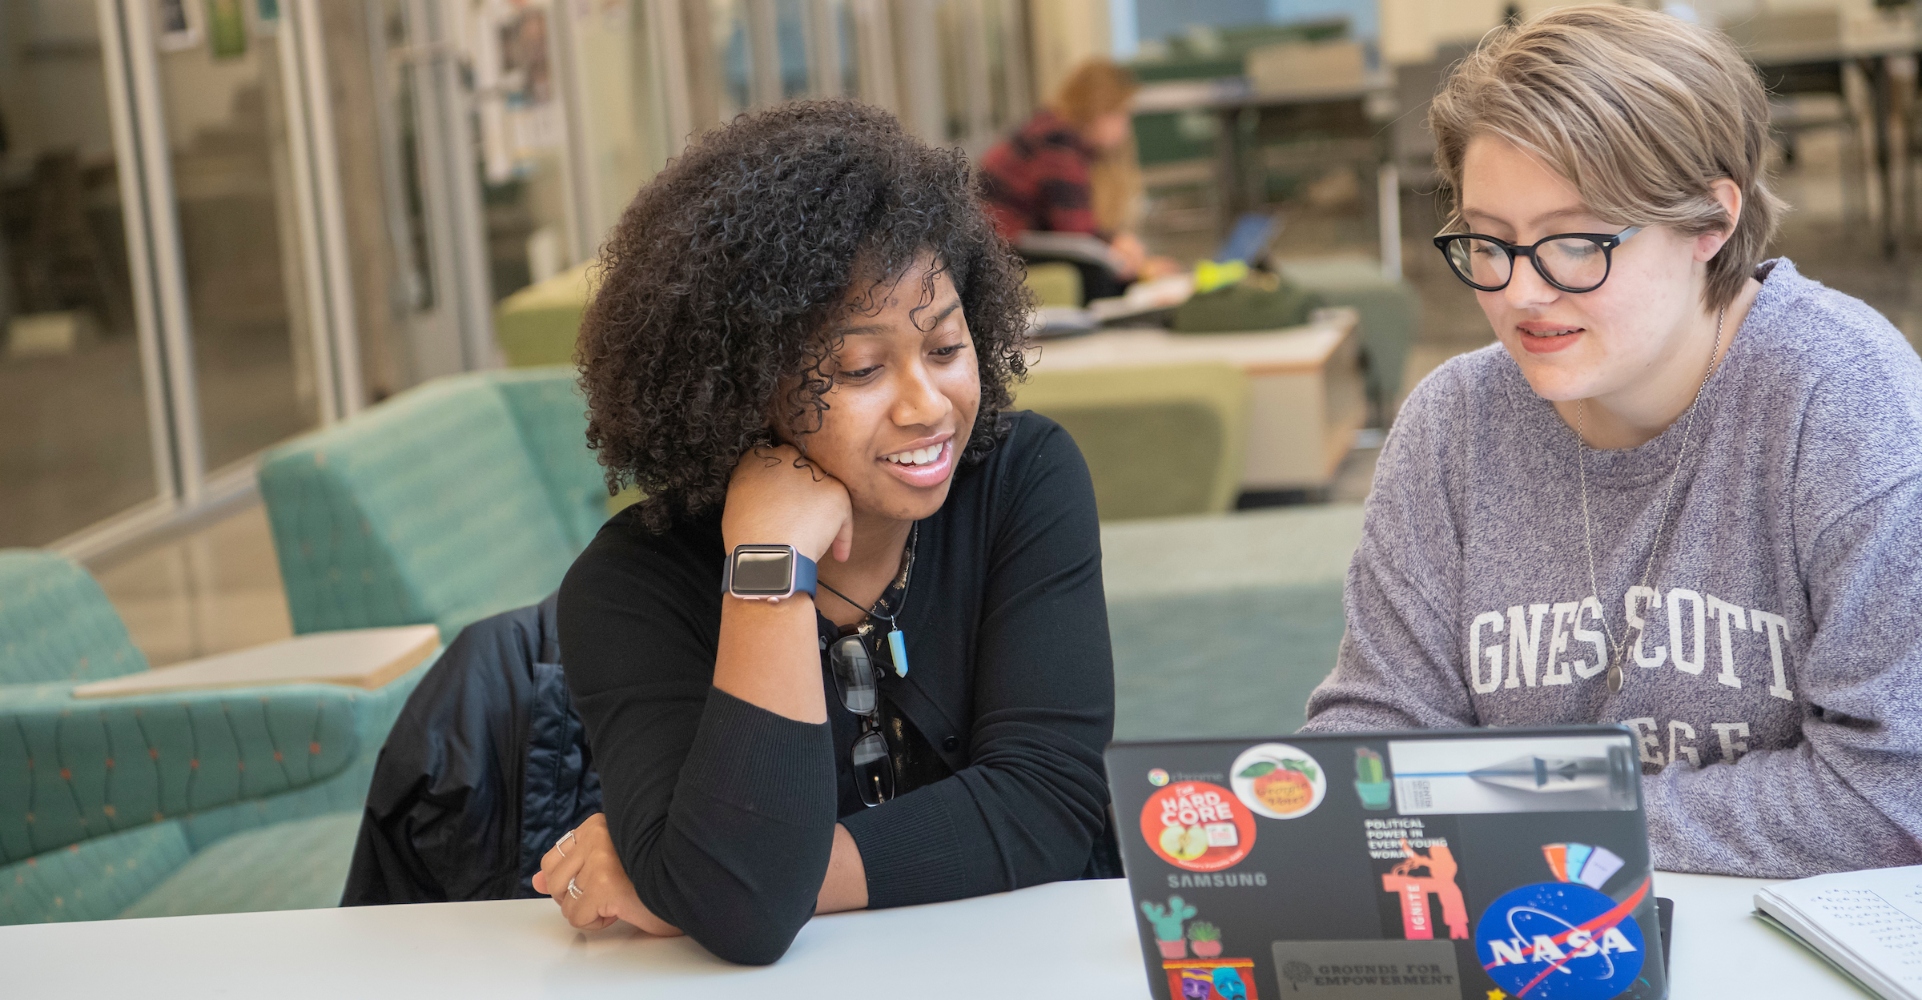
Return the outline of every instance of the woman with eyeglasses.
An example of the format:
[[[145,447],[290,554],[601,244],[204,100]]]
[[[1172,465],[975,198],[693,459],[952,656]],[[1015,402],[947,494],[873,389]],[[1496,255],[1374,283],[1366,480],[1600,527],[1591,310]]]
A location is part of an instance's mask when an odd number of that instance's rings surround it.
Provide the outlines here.
[[[1118,875],[1101,754],[1112,732],[1113,686],[1093,489],[1076,445],[1047,418],[1009,410],[1028,317],[1021,269],[978,204],[964,155],[912,139],[888,113],[849,102],[794,103],[743,117],[699,140],[641,191],[608,239],[577,349],[594,445],[613,485],[637,484],[645,498],[611,519],[567,573],[558,602],[565,670],[602,784],[605,809],[552,847],[536,883],[578,928],[624,920],[654,934],[685,933],[731,962],[774,962],[813,913],[950,900],[1090,874]]]
[[[1660,13],[1613,5],[1564,8],[1492,36],[1446,80],[1429,113],[1453,219],[1436,245],[1486,313],[1499,344],[1448,361],[1410,394],[1381,457],[1346,590],[1347,629],[1335,670],[1310,699],[1311,730],[1620,723],[1637,735],[1655,864],[1666,870],[1778,877],[1922,862],[1922,530],[1922,361],[1880,314],[1762,255],[1783,208],[1764,183],[1769,104],[1756,73],[1723,36]]]

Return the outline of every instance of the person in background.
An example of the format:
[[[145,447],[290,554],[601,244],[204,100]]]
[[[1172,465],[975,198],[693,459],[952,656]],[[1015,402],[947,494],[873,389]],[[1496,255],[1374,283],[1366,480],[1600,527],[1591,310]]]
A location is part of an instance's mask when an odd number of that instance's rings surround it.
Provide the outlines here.
[[[1430,107],[1437,162],[1453,217],[1437,243],[1457,277],[1473,289],[1499,343],[1450,360],[1414,389],[1385,444],[1345,588],[1346,628],[1335,669],[1309,699],[1309,730],[1618,723],[1637,736],[1653,858],[1661,870],[1781,878],[1922,862],[1922,626],[1922,360],[1882,315],[1764,254],[1783,207],[1765,183],[1769,104],[1759,76],[1724,35],[1627,5],[1565,7],[1493,34],[1448,79]]]
[[[1112,274],[1104,280],[1097,276],[1086,292],[1091,297],[1116,294],[1130,281],[1170,273],[1180,266],[1169,258],[1151,257],[1130,227],[1140,196],[1141,185],[1133,141],[1131,101],[1139,85],[1130,71],[1099,57],[1080,64],[1059,87],[1051,100],[1014,134],[993,146],[982,156],[979,166],[984,198],[1000,235],[1019,246],[1023,232],[1087,234],[1108,243]]]

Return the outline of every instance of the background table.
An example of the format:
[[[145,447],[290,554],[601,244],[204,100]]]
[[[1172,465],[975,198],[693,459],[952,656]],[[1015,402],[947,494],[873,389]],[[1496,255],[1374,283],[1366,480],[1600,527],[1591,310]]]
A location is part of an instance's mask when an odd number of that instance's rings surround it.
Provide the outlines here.
[[[1366,392],[1360,370],[1356,311],[1346,308],[1318,310],[1307,325],[1272,331],[1196,334],[1179,334],[1155,328],[1105,330],[1084,336],[1042,342],[1034,368],[1047,371],[1148,367],[1218,361],[1239,367],[1250,377],[1252,399],[1243,470],[1243,490],[1256,491],[1321,488],[1329,483],[1367,418]]]
[[[1148,995],[1125,881],[1061,883],[955,903],[821,917],[806,927],[782,962],[767,968],[729,967],[686,939],[650,939],[623,925],[586,936],[570,930],[549,900],[414,905],[0,927],[0,967],[8,996],[137,996],[146,1000],[267,995],[296,998],[551,997],[580,1000],[602,997],[833,998],[872,994],[928,998],[1019,997],[1133,999]],[[1859,1000],[1863,993],[1808,952],[1749,916],[1753,891],[1765,881],[1661,873],[1656,892],[1677,900],[1671,996],[1681,1000],[1720,997]]]

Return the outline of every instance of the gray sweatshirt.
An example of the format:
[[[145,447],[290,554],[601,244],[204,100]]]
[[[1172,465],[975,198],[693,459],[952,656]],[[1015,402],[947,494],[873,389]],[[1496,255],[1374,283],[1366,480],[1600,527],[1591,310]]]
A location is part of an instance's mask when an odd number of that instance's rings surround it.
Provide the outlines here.
[[[1804,277],[1784,258],[1757,270],[1765,284],[1705,391],[1647,587],[1640,587],[1687,417],[1636,449],[1587,453],[1587,476],[1598,598],[1590,588],[1574,433],[1530,387],[1499,344],[1450,360],[1421,383],[1406,401],[1383,451],[1345,588],[1347,626],[1336,668],[1309,699],[1309,731],[1620,722],[1638,735],[1654,859],[1663,870],[1781,877],[1922,862],[1922,368],[1915,350],[1871,307]],[[1610,696],[1604,624],[1627,644],[1624,690]]]

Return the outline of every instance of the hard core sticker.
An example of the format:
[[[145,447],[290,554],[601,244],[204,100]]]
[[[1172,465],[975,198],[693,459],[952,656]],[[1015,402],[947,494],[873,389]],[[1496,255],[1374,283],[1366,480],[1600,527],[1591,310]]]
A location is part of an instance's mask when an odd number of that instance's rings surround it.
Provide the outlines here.
[[[1159,790],[1149,797],[1142,810],[1140,822],[1144,839],[1160,859],[1189,871],[1208,872],[1229,868],[1246,857],[1255,842],[1255,822],[1227,788],[1207,782],[1181,781]]]
[[[1650,891],[1647,879],[1622,902],[1580,883],[1551,882],[1520,887],[1498,898],[1483,914],[1476,931],[1476,952],[1487,974],[1513,997],[1535,1000],[1601,1000],[1617,996],[1634,984],[1643,966],[1646,942],[1633,913]]]

